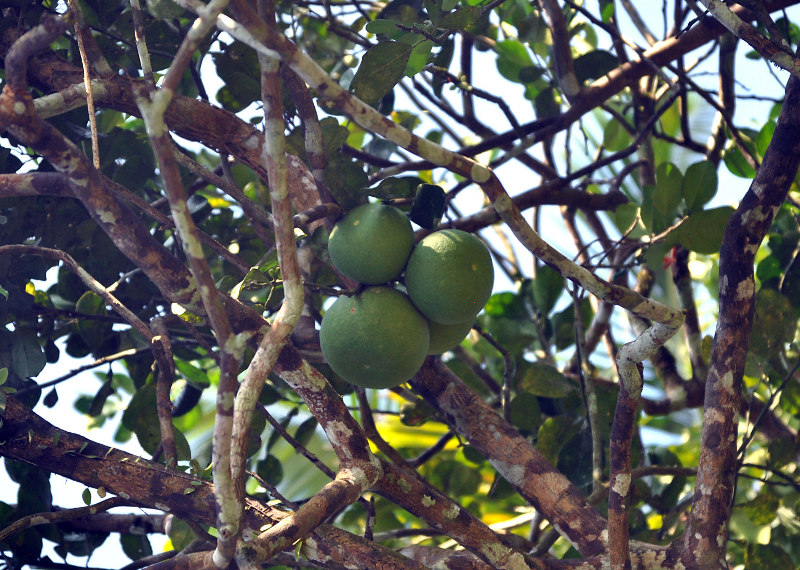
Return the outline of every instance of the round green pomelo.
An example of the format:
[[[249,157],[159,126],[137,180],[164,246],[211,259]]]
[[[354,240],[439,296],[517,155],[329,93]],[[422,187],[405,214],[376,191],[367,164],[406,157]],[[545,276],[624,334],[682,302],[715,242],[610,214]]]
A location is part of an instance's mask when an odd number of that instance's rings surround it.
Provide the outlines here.
[[[478,238],[469,233],[454,229],[446,229],[429,234],[414,247],[406,268],[405,283],[408,294],[415,305],[428,319],[442,324],[453,325],[471,320],[479,313],[491,295],[494,275],[491,257],[487,249]]]
[[[474,318],[468,321],[451,325],[440,324],[434,321],[429,321],[430,341],[428,354],[435,355],[443,353],[456,347],[467,335],[470,331],[474,322]]]
[[[385,287],[371,287],[352,297],[340,296],[325,314],[320,327],[320,341],[322,352],[331,368],[341,377],[354,385],[372,388],[388,388],[397,386],[409,380],[422,366],[429,347],[429,331],[427,321],[416,309],[406,295],[397,290]]]
[[[344,275],[356,281],[367,284],[382,284],[397,278],[404,269],[414,244],[413,229],[406,215],[395,207],[377,203],[370,203],[356,207],[337,222],[331,231],[328,243],[328,250],[333,264]]]

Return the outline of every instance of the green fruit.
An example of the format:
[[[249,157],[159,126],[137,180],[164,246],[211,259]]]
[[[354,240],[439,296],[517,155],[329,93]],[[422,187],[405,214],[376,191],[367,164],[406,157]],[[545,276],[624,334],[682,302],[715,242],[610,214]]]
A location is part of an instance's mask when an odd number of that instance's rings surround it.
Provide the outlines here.
[[[479,313],[491,295],[493,284],[493,267],[489,252],[478,238],[461,230],[447,229],[432,233],[420,241],[412,252],[406,268],[405,283],[409,295],[414,304],[429,320],[444,324],[453,325],[471,320]]]
[[[367,284],[382,284],[397,278],[404,269],[414,242],[412,227],[406,215],[395,207],[377,203],[370,203],[356,207],[339,220],[331,231],[328,243],[329,254],[334,265],[344,275],[359,282]]]
[[[429,345],[429,332],[427,322],[402,292],[385,287],[371,287],[352,297],[340,296],[325,314],[320,327],[320,341],[322,352],[331,368],[340,376],[352,384],[370,388],[387,388],[397,386],[410,379],[423,364]]]
[[[430,341],[428,354],[434,355],[443,353],[456,347],[467,335],[471,329],[475,319],[471,319],[468,321],[451,325],[440,324],[434,321],[428,321],[430,333]]]

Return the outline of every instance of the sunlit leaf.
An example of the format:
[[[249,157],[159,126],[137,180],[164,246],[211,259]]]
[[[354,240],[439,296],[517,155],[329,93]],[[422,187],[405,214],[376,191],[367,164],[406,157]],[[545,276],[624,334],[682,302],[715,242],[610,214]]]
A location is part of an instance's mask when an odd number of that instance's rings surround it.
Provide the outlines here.
[[[603,144],[609,151],[616,152],[628,147],[632,143],[632,138],[628,130],[616,119],[612,118],[607,124],[603,132]]]
[[[767,491],[760,493],[753,499],[746,503],[741,507],[750,520],[757,525],[768,525],[775,519],[777,510],[780,505],[780,501],[779,497]]]
[[[697,211],[691,214],[678,230],[677,238],[683,247],[696,252],[708,254],[719,252],[723,236],[728,220],[734,209],[730,207],[720,207],[715,209]]]
[[[512,81],[520,81],[520,72],[523,68],[530,67],[535,67],[533,62],[527,49],[522,43],[517,40],[511,39],[506,39],[496,42],[495,48],[499,56],[496,63],[498,70],[503,77]]]
[[[545,315],[549,314],[555,306],[565,289],[565,281],[562,275],[547,265],[541,265],[537,267],[536,275],[532,282],[532,289],[533,299],[538,310]]]
[[[430,40],[426,39],[415,44],[409,56],[407,64],[403,73],[408,77],[412,77],[421,71],[428,62],[429,56],[434,43]]]
[[[756,139],[755,144],[758,155],[763,158],[764,155],[768,147],[772,140],[772,137],[776,127],[776,121],[768,121],[760,130]]]
[[[734,145],[728,145],[723,152],[723,159],[726,166],[731,173],[741,178],[752,179],[755,175],[755,170],[751,164],[738,147]]]
[[[683,182],[683,195],[687,208],[691,210],[701,207],[716,195],[718,182],[717,171],[714,165],[708,161],[700,161],[689,166],[686,170]]]

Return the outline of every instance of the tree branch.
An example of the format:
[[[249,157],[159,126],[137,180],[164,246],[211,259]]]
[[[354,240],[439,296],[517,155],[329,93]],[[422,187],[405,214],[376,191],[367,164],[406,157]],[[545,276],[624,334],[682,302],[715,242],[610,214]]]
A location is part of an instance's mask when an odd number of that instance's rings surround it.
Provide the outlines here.
[[[706,383],[701,452],[699,460],[697,481],[688,525],[683,540],[681,558],[689,565],[715,565],[723,563],[728,532],[727,523],[731,513],[735,480],[737,424],[741,397],[741,385],[755,305],[754,257],[777,211],[787,194],[800,164],[800,79],[793,76],[788,82],[784,104],[770,145],[747,193],[729,221],[725,231],[720,254],[719,283],[719,320],[714,340]]]

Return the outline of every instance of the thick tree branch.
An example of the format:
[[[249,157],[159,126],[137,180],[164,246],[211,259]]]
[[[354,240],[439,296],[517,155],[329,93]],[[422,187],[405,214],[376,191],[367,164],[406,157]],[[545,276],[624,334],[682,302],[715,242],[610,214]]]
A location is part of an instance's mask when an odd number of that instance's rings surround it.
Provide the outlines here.
[[[125,500],[142,506],[163,510],[175,516],[206,526],[214,526],[216,518],[213,485],[207,481],[125,452],[96,443],[79,435],[56,428],[13,398],[8,396],[0,427],[0,455],[29,463],[94,488],[102,487]],[[388,561],[392,568],[419,570],[421,567],[389,549],[326,524],[322,524],[314,530],[304,544],[301,554],[310,560],[324,564],[332,562],[345,566],[369,570],[381,567],[380,561]],[[287,513],[249,498],[245,501],[243,522],[246,527],[254,530],[273,525],[287,517]]]
[[[741,397],[741,384],[754,311],[755,286],[753,268],[755,255],[778,209],[785,198],[800,164],[800,79],[793,76],[788,82],[784,104],[770,145],[749,190],[727,224],[720,254],[719,285],[719,317],[706,382],[701,454],[699,461],[697,482],[689,521],[683,543],[682,560],[691,566],[716,567],[724,563],[728,531],[727,524],[731,513],[736,472],[736,436]]]
[[[768,38],[762,34],[753,26],[743,20],[723,2],[716,0],[699,0],[714,17],[733,34],[746,42],[767,60],[796,76],[800,77],[800,62],[792,52],[785,40],[781,36]]]
[[[596,510],[588,504],[578,490],[560,473],[521,435],[457,377],[438,358],[430,357],[412,382],[413,387],[440,412],[449,425],[491,462],[500,474],[528,501],[533,505],[586,557],[604,553],[606,546],[606,523]]]

